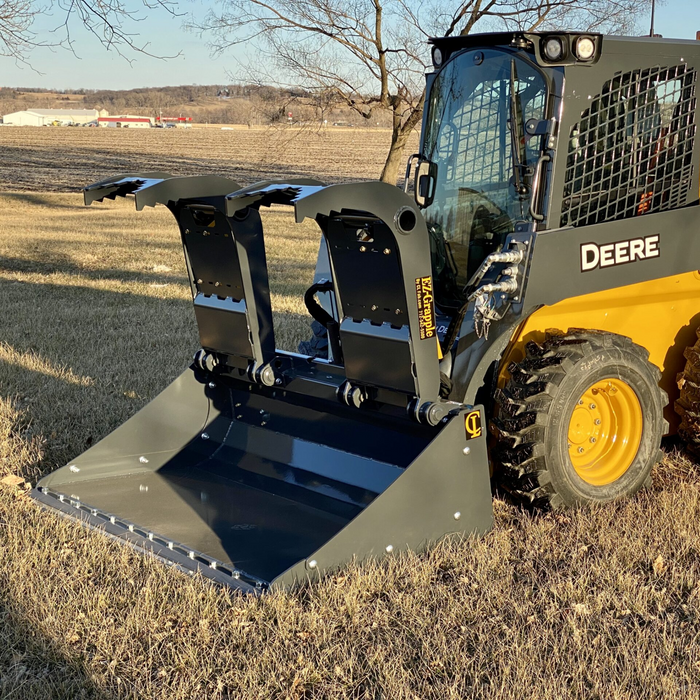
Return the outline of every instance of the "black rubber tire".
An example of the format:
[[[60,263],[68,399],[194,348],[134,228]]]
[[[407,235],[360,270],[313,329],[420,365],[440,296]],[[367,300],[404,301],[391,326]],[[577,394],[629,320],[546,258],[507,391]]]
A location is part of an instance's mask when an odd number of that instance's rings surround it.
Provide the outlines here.
[[[677,383],[680,391],[680,395],[674,406],[676,412],[680,417],[681,421],[677,432],[688,452],[700,459],[700,327],[697,331],[698,340],[694,346],[687,347],[684,352],[686,363],[683,371],[677,375]]]
[[[310,339],[299,343],[298,352],[305,355],[316,358],[328,359],[328,333],[326,328],[320,323],[314,320],[311,324],[312,335]]]
[[[643,487],[651,485],[651,469],[661,458],[660,442],[668,427],[662,413],[668,401],[666,394],[658,385],[660,370],[648,360],[648,352],[625,337],[597,331],[571,329],[564,335],[548,334],[542,345],[531,342],[526,344],[524,360],[509,366],[510,378],[505,387],[496,392],[495,416],[490,426],[496,442],[493,452],[495,482],[516,501],[528,506],[556,509],[587,502],[603,502],[632,495]],[[609,377],[623,380],[634,390],[641,405],[644,425],[637,455],[625,473],[610,484],[599,486],[589,484],[576,474],[568,454],[568,427],[572,412],[584,390],[597,381]]]

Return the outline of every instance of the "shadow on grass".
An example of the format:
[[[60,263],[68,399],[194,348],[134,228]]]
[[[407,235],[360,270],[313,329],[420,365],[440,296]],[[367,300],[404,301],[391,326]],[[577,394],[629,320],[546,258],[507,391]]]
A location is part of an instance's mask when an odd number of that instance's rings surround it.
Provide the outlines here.
[[[72,204],[60,201],[52,194],[44,196],[32,193],[0,193],[0,195],[3,199],[13,201],[19,206],[27,206],[48,207],[52,209],[59,209],[80,210],[85,209],[85,205],[81,204]]]
[[[186,299],[166,299],[129,292],[122,293],[87,287],[32,283],[0,279],[0,295],[5,309],[0,315],[0,388],[0,399],[13,400],[19,397],[21,408],[27,411],[30,427],[13,432],[48,438],[43,447],[43,458],[34,473],[22,472],[30,481],[66,463],[116,428],[159,393],[187,367],[199,345],[192,303]],[[294,313],[274,313],[277,346],[295,351],[299,341],[309,335],[309,317]],[[17,474],[21,465],[13,465]]]
[[[68,656],[57,643],[26,620],[21,602],[13,599],[9,592],[0,584],[0,642],[2,646],[0,653],[0,697],[6,700],[62,699],[111,700],[117,697],[97,686],[91,678],[83,660],[80,656]]]
[[[166,276],[160,274],[143,272],[118,268],[94,268],[84,267],[66,257],[62,259],[50,258],[46,260],[15,258],[0,255],[0,272],[23,273],[36,273],[44,275],[59,274],[69,274],[93,280],[100,280],[115,279],[127,282],[135,282],[145,284],[160,284],[164,283],[179,284],[187,284],[187,277],[182,274],[170,274]],[[96,290],[90,290],[97,294],[101,293]]]

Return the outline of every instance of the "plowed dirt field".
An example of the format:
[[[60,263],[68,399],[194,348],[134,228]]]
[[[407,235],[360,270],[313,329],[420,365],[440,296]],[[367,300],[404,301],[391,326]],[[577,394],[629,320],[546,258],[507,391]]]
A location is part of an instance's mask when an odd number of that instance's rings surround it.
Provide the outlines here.
[[[390,143],[390,131],[383,129],[328,128],[323,130],[291,128],[175,129],[142,129],[43,127],[2,127],[0,131],[0,189],[4,191],[53,192],[79,191],[85,185],[115,174],[158,170],[177,175],[220,174],[246,185],[260,180],[293,177],[313,177],[329,182],[378,178]],[[411,153],[417,149],[417,134],[409,147]]]

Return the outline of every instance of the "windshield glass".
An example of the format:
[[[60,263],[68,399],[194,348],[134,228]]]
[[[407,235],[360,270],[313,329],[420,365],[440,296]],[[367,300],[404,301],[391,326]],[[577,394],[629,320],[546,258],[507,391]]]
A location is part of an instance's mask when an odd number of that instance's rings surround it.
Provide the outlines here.
[[[422,155],[437,165],[435,199],[423,212],[431,230],[433,263],[437,300],[444,307],[460,306],[464,301],[463,288],[486,256],[501,247],[508,233],[513,232],[515,222],[530,220],[529,209],[531,175],[541,150],[542,136],[526,137],[524,125],[529,119],[544,120],[547,90],[545,79],[535,67],[511,54],[495,50],[462,52],[449,61],[435,78],[429,99]],[[514,169],[514,162],[523,166]]]

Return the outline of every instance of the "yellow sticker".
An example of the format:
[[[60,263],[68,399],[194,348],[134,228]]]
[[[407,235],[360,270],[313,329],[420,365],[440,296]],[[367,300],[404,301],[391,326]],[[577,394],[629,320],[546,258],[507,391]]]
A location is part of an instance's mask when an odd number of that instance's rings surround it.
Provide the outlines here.
[[[434,307],[433,285],[431,276],[421,277],[415,279],[416,289],[417,304],[419,319],[419,332],[421,340],[436,337],[435,306]]]
[[[476,410],[465,415],[465,427],[467,440],[469,440],[481,437],[482,433],[482,427],[480,411]]]

